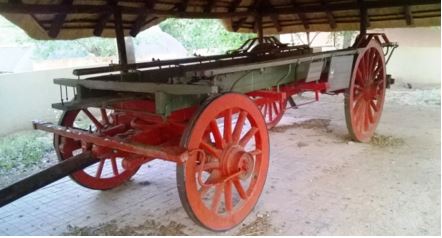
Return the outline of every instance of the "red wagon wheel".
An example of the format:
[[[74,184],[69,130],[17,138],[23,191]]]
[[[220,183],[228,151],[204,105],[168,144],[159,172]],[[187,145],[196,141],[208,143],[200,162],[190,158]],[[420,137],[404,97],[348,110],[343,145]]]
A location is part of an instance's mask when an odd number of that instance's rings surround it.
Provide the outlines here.
[[[269,161],[269,145],[267,129],[262,116],[254,103],[244,95],[231,93],[218,97],[206,103],[196,114],[182,138],[181,144],[191,152],[188,161],[177,166],[177,184],[181,202],[189,216],[196,222],[209,229],[218,231],[227,230],[239,224],[251,211],[255,205],[262,191],[266,178]]]
[[[124,157],[110,156],[105,156],[107,157],[101,158],[99,162],[84,169],[73,173],[70,176],[74,181],[83,186],[91,189],[102,190],[106,190],[111,189],[120,185],[132,177],[136,173],[140,166],[126,166],[127,164]],[[101,129],[111,127],[114,123],[109,115],[109,111],[105,109],[85,108],[87,109],[77,110],[65,111],[60,119],[59,125],[66,127],[87,130],[96,133],[98,127]],[[59,160],[63,160],[66,159],[90,149],[90,148],[83,148],[81,142],[65,137],[54,135],[54,146]]]
[[[355,62],[352,76],[349,88],[345,95],[345,112],[347,128],[353,140],[360,142],[368,142],[373,135],[381,115],[383,107],[385,95],[386,82],[385,61],[383,51],[378,42],[372,40],[363,50],[358,56]]]
[[[263,116],[268,129],[270,129],[276,126],[282,118],[286,109],[287,104],[287,100],[280,100],[269,98],[265,98],[265,102],[263,103],[258,103],[257,105]],[[254,96],[250,97],[255,100],[259,98],[259,97]]]

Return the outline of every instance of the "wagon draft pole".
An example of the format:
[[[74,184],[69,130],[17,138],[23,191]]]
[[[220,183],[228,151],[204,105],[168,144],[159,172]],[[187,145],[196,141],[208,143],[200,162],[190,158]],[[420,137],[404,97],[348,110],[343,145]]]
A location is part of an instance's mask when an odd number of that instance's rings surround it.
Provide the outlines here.
[[[373,135],[381,116],[387,87],[395,81],[387,73],[386,65],[397,45],[389,40],[385,34],[366,32],[377,27],[395,27],[440,25],[440,0],[412,0],[284,1],[254,0],[207,1],[181,0],[157,2],[153,0],[137,1],[122,0],[92,1],[61,0],[56,3],[52,1],[20,1],[0,0],[0,13],[23,29],[32,37],[38,39],[74,39],[91,36],[116,37],[119,63],[106,66],[75,69],[72,78],[56,78],[53,83],[60,86],[61,101],[51,106],[63,112],[57,124],[40,121],[33,121],[34,128],[54,134],[54,148],[60,163],[0,190],[0,208],[67,175],[81,186],[98,190],[113,189],[128,181],[142,165],[157,159],[176,163],[176,178],[179,198],[189,217],[199,225],[214,231],[228,230],[240,224],[254,208],[263,190],[270,161],[270,147],[268,129],[276,126],[288,109],[306,105],[296,103],[293,96],[305,92],[313,92],[312,102],[318,101],[321,94],[345,94],[344,104],[346,123],[351,139],[360,142],[368,142]],[[129,63],[124,38],[127,34],[135,37],[139,32],[169,17],[222,19],[228,30],[236,32],[255,32],[257,37],[246,41],[242,46],[225,54],[146,62]],[[309,45],[290,45],[282,43],[271,34],[293,32],[336,31],[359,30],[360,34],[350,48],[315,53]],[[70,88],[75,93],[69,96]]]

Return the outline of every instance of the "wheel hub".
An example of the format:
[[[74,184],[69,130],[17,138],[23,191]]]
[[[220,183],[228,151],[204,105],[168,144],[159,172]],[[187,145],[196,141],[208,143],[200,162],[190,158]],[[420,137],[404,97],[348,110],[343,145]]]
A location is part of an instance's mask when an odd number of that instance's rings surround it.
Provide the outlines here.
[[[231,145],[225,150],[222,156],[222,165],[221,169],[224,177],[228,177],[240,172],[239,178],[243,180],[249,178],[253,170],[254,161],[253,160],[253,156],[249,153],[244,150],[241,146],[237,145]]]

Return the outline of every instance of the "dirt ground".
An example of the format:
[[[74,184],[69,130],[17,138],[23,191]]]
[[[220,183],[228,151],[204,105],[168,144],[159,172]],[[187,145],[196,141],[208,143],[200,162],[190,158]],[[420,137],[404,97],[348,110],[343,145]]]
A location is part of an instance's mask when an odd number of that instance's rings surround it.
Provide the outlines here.
[[[38,199],[32,200],[32,196],[41,196],[46,193],[49,201],[36,205],[40,209],[29,212],[30,216],[40,218],[46,215],[44,210],[51,206],[59,210],[70,206],[63,221],[58,224],[49,223],[40,229],[30,229],[29,234],[98,235],[291,235],[441,235],[441,197],[441,131],[440,88],[424,87],[409,89],[396,85],[388,94],[381,121],[373,141],[367,144],[355,143],[349,140],[345,123],[343,97],[323,95],[320,102],[287,112],[280,125],[270,131],[271,151],[271,163],[264,191],[254,210],[242,224],[228,232],[216,233],[208,231],[194,224],[187,216],[181,206],[176,189],[173,164],[155,161],[149,166],[145,165],[131,181],[122,187],[106,192],[86,191],[69,181],[54,185],[54,189],[68,183],[72,190],[66,188],[59,191],[77,192],[77,198],[65,199],[63,192],[51,194],[43,190],[23,199],[22,203],[7,208],[12,215],[8,218],[0,214],[0,234],[15,234],[14,229],[1,225],[3,220],[18,216],[20,205],[26,202],[38,203]],[[32,220],[24,226],[31,226]]]

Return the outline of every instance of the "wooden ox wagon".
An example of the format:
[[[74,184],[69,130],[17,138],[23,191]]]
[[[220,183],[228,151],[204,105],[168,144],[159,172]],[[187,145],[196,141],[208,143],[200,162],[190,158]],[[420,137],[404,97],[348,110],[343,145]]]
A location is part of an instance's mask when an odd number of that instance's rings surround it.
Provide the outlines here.
[[[67,175],[80,185],[93,189],[104,190],[115,188],[131,178],[143,164],[156,159],[176,162],[177,187],[182,204],[191,219],[209,229],[219,231],[229,229],[241,223],[254,207],[263,189],[269,165],[269,139],[267,130],[277,124],[288,107],[297,107],[291,96],[307,91],[313,91],[318,101],[320,93],[335,94],[343,93],[347,127],[352,139],[359,142],[368,142],[372,136],[382,113],[386,89],[394,81],[386,74],[386,62],[396,46],[383,34],[367,33],[367,29],[393,27],[440,25],[440,1],[436,0],[192,0],[97,0],[91,1],[69,0],[0,0],[0,13],[23,29],[32,37],[38,39],[72,39],[91,36],[116,37],[120,64],[74,70],[74,79],[54,79],[54,83],[60,86],[61,101],[51,106],[63,111],[58,125],[34,121],[34,128],[54,133],[54,146],[61,163],[16,183],[0,191],[0,207]],[[257,33],[257,38],[247,41],[240,49],[219,55],[128,64],[124,36],[135,36],[141,31],[169,17],[188,18],[210,18],[223,19],[225,26],[232,31]],[[290,46],[270,35],[287,32],[338,31],[359,29],[360,33],[352,46],[346,49],[315,53],[307,46]]]

